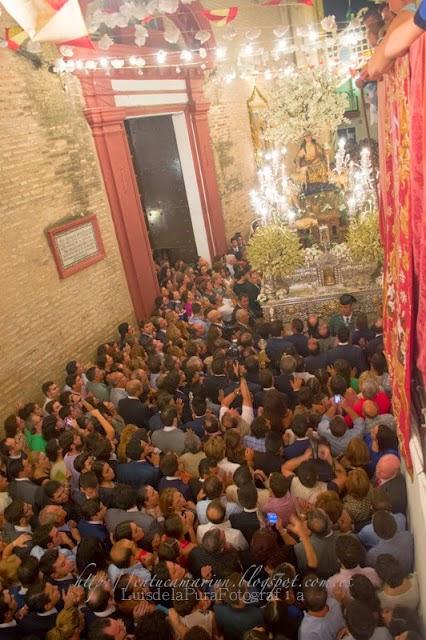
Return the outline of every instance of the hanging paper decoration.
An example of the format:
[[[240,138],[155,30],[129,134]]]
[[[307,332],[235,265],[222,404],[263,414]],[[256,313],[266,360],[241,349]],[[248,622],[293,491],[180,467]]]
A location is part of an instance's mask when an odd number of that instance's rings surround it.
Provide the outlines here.
[[[168,20],[165,31],[163,34],[164,39],[169,43],[172,44],[176,44],[179,40],[181,35],[179,30],[176,25],[172,22]]]
[[[229,24],[226,28],[223,34],[223,39],[228,40],[232,40],[237,36],[237,32],[232,24]]]
[[[7,44],[7,47],[13,50],[18,50],[29,37],[27,33],[19,26],[13,26],[5,29],[5,40]]]
[[[98,48],[104,50],[108,50],[114,43],[113,39],[108,36],[108,34],[104,34],[97,44]]]
[[[133,2],[125,2],[124,4],[120,6],[119,11],[122,15],[126,17],[129,23],[130,19],[134,17],[135,6]]]
[[[257,40],[260,36],[261,34],[261,30],[259,29],[251,29],[246,32],[246,37],[249,41],[253,41]]]
[[[281,38],[285,36],[289,29],[289,26],[279,26],[273,30],[273,34],[278,38]]]
[[[234,7],[227,9],[206,10],[202,12],[205,17],[216,25],[220,27],[225,26],[235,20],[238,14],[238,7]]]
[[[73,48],[69,46],[64,45],[59,47],[59,50],[62,56],[70,58],[73,57],[74,53],[74,52]]]
[[[176,12],[179,6],[179,0],[159,0],[158,5],[158,9],[160,12],[169,13],[171,14]]]
[[[149,35],[149,33],[145,26],[141,25],[135,25],[135,33],[136,35],[135,40],[135,44],[140,47],[144,46]]]
[[[201,45],[210,40],[212,34],[208,31],[204,30],[200,30],[195,34],[194,38],[199,41],[200,41]]]
[[[79,44],[88,44],[88,31],[78,0],[2,0],[2,4],[11,16],[33,41],[41,42],[45,41],[52,42],[57,42],[79,41]]]

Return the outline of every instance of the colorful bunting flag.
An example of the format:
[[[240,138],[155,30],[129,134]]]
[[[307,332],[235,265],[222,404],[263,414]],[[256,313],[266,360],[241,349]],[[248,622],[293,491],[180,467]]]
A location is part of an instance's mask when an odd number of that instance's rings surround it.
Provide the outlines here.
[[[237,17],[238,11],[238,7],[233,6],[228,9],[207,10],[203,11],[203,15],[210,21],[214,23],[215,25],[220,27],[225,26],[231,22]]]
[[[8,48],[17,51],[22,45],[29,37],[27,33],[19,26],[14,26],[5,29],[5,39],[7,43]]]
[[[89,41],[87,28],[78,0],[0,0],[6,10],[10,15],[34,42],[51,42],[72,44],[76,46],[81,46]]]

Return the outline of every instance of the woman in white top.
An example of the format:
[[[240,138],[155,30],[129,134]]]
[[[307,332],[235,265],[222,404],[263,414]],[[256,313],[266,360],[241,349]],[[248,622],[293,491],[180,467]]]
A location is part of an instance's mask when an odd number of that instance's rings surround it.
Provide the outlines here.
[[[416,610],[419,603],[419,590],[417,577],[415,573],[411,574],[405,574],[397,560],[391,554],[383,554],[378,557],[376,563],[376,569],[379,576],[383,581],[383,585],[378,594],[383,609],[393,609],[397,606],[402,606],[412,610]]]

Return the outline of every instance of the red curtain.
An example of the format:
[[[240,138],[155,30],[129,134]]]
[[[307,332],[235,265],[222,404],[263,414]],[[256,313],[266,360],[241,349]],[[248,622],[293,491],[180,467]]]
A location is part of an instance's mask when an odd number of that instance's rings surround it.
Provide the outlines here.
[[[410,47],[411,86],[410,104],[411,118],[411,129],[410,133],[411,149],[411,187],[412,213],[411,222],[413,247],[414,283],[414,300],[417,313],[414,332],[415,340],[415,354],[416,364],[422,375],[425,386],[426,384],[426,197],[424,172],[426,171],[426,89],[425,85],[426,77],[426,37],[422,36]]]
[[[411,374],[412,358],[413,294],[413,236],[411,224],[411,209],[412,205],[411,188],[410,143],[410,68],[408,54],[396,61],[394,70],[391,74],[387,74],[379,84],[379,128],[381,199],[380,213],[382,236],[385,252],[384,277],[384,296],[383,315],[385,334],[385,345],[393,386],[393,408],[398,424],[401,449],[409,467],[411,466],[409,446],[410,432]]]

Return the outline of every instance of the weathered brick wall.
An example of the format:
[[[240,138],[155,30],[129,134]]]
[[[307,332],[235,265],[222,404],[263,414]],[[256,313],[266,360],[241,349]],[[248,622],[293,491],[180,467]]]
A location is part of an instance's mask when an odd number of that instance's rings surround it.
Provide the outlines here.
[[[0,310],[0,415],[1,419],[15,408],[16,402],[41,399],[40,384],[50,377],[63,384],[63,368],[67,361],[74,358],[92,361],[97,344],[115,335],[118,322],[134,318],[115,234],[91,133],[84,116],[78,80],[72,79],[64,86],[60,79],[45,68],[36,71],[27,60],[6,49],[0,49],[0,216],[1,226],[0,255],[1,275]],[[45,229],[64,218],[83,213],[97,215],[106,252],[105,260],[60,281],[45,235]],[[0,27],[5,24],[2,17]]]
[[[250,192],[256,184],[256,170],[247,105],[246,103],[252,93],[252,85],[242,80],[235,80],[232,84],[225,86],[219,86],[210,81],[206,89],[211,105],[209,113],[209,124],[215,159],[216,171],[222,202],[226,233],[229,239],[236,231],[241,231],[244,235],[248,235],[251,223],[255,217],[250,203]]]

